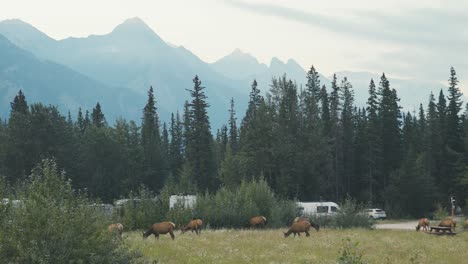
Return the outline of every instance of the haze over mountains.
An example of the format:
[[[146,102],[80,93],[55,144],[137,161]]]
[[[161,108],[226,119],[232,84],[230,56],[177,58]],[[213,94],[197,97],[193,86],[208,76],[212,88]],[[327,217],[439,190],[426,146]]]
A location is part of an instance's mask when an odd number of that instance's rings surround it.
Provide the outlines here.
[[[19,89],[24,89],[29,102],[42,102],[57,105],[64,111],[70,110],[75,114],[79,106],[90,110],[98,100],[102,102],[103,110],[110,124],[118,116],[139,121],[141,117],[141,112],[146,100],[146,92],[151,84],[155,89],[158,111],[164,120],[167,120],[171,112],[182,111],[184,101],[190,98],[187,90],[193,87],[192,78],[197,74],[205,87],[210,105],[209,113],[214,130],[227,121],[230,97],[234,97],[239,119],[244,115],[251,83],[256,78],[263,93],[268,89],[271,78],[285,74],[300,85],[305,83],[306,71],[291,58],[285,63],[276,58],[272,59],[270,65],[259,63],[255,57],[237,49],[232,53],[214,63],[206,63],[184,47],[174,47],[163,40],[139,18],[131,18],[119,25],[110,34],[100,35],[91,35],[85,38],[69,38],[62,40],[55,40],[28,24],[19,20],[7,20],[0,22],[0,34],[7,38],[0,37],[0,116],[7,116],[10,102]],[[390,78],[391,86],[397,88],[402,106],[411,111],[421,102],[426,105],[430,91],[438,92],[442,85],[438,83]],[[367,99],[367,88],[371,77],[378,83],[380,75],[364,72],[338,72],[339,84],[342,77],[347,76],[355,88],[356,101],[357,105],[363,105]],[[330,86],[330,77],[321,76],[323,85]],[[320,71],[319,65],[314,66]]]

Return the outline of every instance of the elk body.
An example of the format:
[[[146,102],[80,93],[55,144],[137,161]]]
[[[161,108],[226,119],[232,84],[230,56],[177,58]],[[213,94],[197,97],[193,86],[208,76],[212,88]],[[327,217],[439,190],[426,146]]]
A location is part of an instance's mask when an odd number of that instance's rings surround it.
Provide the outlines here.
[[[424,231],[427,231],[430,225],[430,221],[426,218],[421,218],[423,219],[419,219],[418,224],[416,227],[416,231],[419,231],[422,227]]]
[[[303,222],[304,221],[309,222],[314,229],[318,232],[320,228],[321,227],[317,224],[314,224],[309,218],[305,217],[296,217],[293,221],[293,223]]]
[[[250,219],[250,226],[253,227],[261,227],[265,226],[267,222],[267,218],[263,216],[255,216]]]
[[[158,240],[160,234],[165,234],[169,233],[172,239],[174,240],[175,237],[174,232],[173,232],[176,226],[173,222],[166,221],[168,222],[162,222],[154,224],[153,224],[149,230],[143,233],[143,238],[146,238],[151,235],[154,234],[154,235]]]
[[[118,223],[113,223],[108,226],[108,232],[112,234],[116,234],[115,233],[119,234],[119,237],[122,237],[123,229],[124,228],[122,224]]]
[[[198,236],[201,232],[202,227],[203,223],[201,219],[193,219],[185,226],[181,227],[182,233],[182,234],[186,232],[187,231],[191,230],[193,234],[194,230]]]
[[[300,233],[305,233],[307,237],[310,236],[309,232],[311,225],[311,223],[307,221],[301,221],[299,222],[293,223],[286,233],[285,231],[283,236],[288,237],[292,232],[294,235],[294,237],[297,233],[300,237]]]
[[[444,219],[440,222],[438,226],[441,227],[450,227],[451,231],[451,232],[455,231],[456,223],[456,221],[451,218],[446,218]]]

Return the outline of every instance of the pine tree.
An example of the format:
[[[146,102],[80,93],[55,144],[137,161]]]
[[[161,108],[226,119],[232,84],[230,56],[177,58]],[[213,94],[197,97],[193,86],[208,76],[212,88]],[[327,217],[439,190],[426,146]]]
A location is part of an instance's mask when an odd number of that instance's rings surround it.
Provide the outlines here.
[[[178,172],[182,167],[183,163],[183,132],[182,123],[181,123],[178,111],[176,114],[176,118],[174,118],[174,114],[171,115],[171,125],[169,131],[171,138],[169,149],[170,163],[170,169],[171,173],[174,177],[177,176]]]
[[[81,106],[78,110],[76,126],[76,128],[81,134],[84,133],[85,129],[85,122],[82,111]]]
[[[342,175],[343,171],[342,162],[342,128],[340,125],[340,120],[339,118],[342,105],[341,102],[341,92],[340,88],[337,83],[337,79],[336,74],[334,74],[331,85],[332,90],[330,96],[330,137],[332,161],[332,172],[333,178],[332,180],[334,188],[334,200],[338,200],[341,198],[342,190]]]
[[[11,109],[11,113],[15,113],[26,114],[28,113],[28,107],[27,102],[25,96],[22,91],[23,90],[19,90],[18,94],[15,97],[13,101],[13,102],[10,103]]]
[[[188,105],[189,107],[190,125],[190,132],[188,136],[186,152],[186,160],[189,166],[191,166],[196,185],[203,190],[214,190],[216,186],[215,177],[216,168],[215,167],[215,160],[213,154],[213,139],[210,130],[210,124],[207,112],[209,105],[204,91],[205,87],[201,86],[201,82],[197,75],[193,80],[194,86],[193,90],[189,90],[192,100]]]
[[[235,99],[231,98],[229,114],[230,114],[229,121],[229,143],[233,154],[235,154],[238,150],[239,146],[238,145],[238,139],[237,122],[236,113],[234,107],[234,100]]]
[[[170,142],[169,141],[169,135],[166,123],[164,121],[163,125],[163,129],[161,141],[161,152],[164,159],[167,159],[169,156],[169,146]]]
[[[380,130],[382,149],[382,161],[384,161],[382,165],[382,178],[380,178],[379,183],[381,187],[381,191],[385,190],[389,183],[389,179],[391,174],[396,172],[400,167],[402,153],[401,144],[401,120],[400,106],[398,105],[399,99],[397,96],[395,89],[390,89],[390,85],[388,80],[384,74],[383,74],[380,81],[379,90],[380,97],[379,108]]]
[[[5,163],[8,167],[6,169],[8,182],[13,183],[25,176],[30,170],[34,164],[33,147],[30,141],[34,132],[31,129],[30,124],[31,114],[25,96],[21,89],[10,104],[11,108],[6,134],[7,142],[6,140]]]
[[[158,190],[163,186],[165,172],[164,171],[165,167],[161,155],[162,151],[161,146],[161,137],[159,127],[159,119],[157,113],[156,103],[152,87],[149,88],[148,95],[148,99],[143,111],[143,116],[141,132],[141,141],[144,153],[144,171],[143,182],[153,190]]]
[[[314,99],[315,103],[318,103],[320,97],[321,91],[320,78],[319,74],[315,69],[313,65],[312,65],[306,76],[307,80],[306,86],[307,88],[307,92],[310,93],[312,98]]]
[[[323,85],[320,93],[321,109],[321,117],[323,125],[323,135],[329,135],[331,130],[330,110],[330,107],[328,94],[325,85]]]
[[[354,108],[354,92],[351,84],[346,77],[342,80],[341,88],[343,100],[343,105],[341,114],[342,134],[342,152],[344,181],[343,185],[346,187],[344,189],[346,194],[349,195],[351,190],[351,181],[354,180],[354,160],[353,149],[354,151],[355,124],[354,115],[355,117]]]
[[[99,128],[106,126],[106,123],[104,115],[101,109],[100,103],[98,101],[94,109],[93,110],[91,115],[92,125]]]
[[[381,157],[381,140],[379,127],[378,104],[378,97],[375,84],[372,78],[369,85],[369,97],[367,103],[367,133],[366,131],[367,139],[367,150],[366,154],[367,160],[367,180],[368,188],[366,193],[367,199],[371,204],[375,204],[378,198],[377,195],[378,190],[377,185],[377,180],[380,176],[380,166],[382,158]]]
[[[457,179],[463,176],[465,170],[464,159],[464,153],[465,151],[463,141],[463,133],[459,113],[461,109],[462,102],[461,100],[462,94],[458,86],[458,79],[457,79],[455,70],[452,66],[450,70],[449,86],[448,90],[449,94],[447,97],[448,101],[446,120],[447,137],[446,141],[447,147],[447,155],[446,159],[447,163],[447,173],[444,177],[443,184],[445,191],[449,194],[454,194],[457,190]]]

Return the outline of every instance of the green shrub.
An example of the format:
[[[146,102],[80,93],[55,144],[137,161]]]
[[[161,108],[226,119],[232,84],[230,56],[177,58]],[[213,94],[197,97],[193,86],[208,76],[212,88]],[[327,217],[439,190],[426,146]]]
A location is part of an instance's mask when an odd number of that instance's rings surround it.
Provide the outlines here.
[[[243,181],[237,189],[233,189],[222,188],[213,195],[208,193],[198,196],[195,209],[196,215],[203,219],[206,224],[213,228],[221,228],[225,227],[232,228],[243,228],[249,226],[249,219],[254,216],[261,215],[266,217],[268,221],[267,227],[282,227],[291,221],[295,217],[296,211],[296,204],[293,202],[277,198],[265,180],[261,180],[249,182]]]
[[[363,259],[363,252],[359,249],[358,244],[359,246],[359,242],[352,242],[350,238],[347,238],[342,240],[342,244],[343,244],[340,250],[340,255],[337,262],[340,264],[360,264],[365,263]]]
[[[436,207],[436,209],[433,214],[433,218],[436,220],[441,220],[449,216],[447,208],[442,207],[442,205],[441,204],[437,204]]]
[[[106,229],[107,225],[104,215],[98,213],[90,206],[91,202],[85,195],[72,189],[71,182],[65,179],[64,173],[58,173],[56,163],[52,160],[45,160],[34,168],[32,174],[27,181],[23,184],[24,188],[17,191],[18,197],[22,202],[17,206],[9,206],[1,220],[0,247],[0,259],[5,263],[131,263],[139,253],[129,253],[125,245],[109,235]]]
[[[126,230],[147,229],[153,224],[158,222],[165,221],[165,216],[169,208],[169,200],[163,191],[159,197],[142,185],[136,194],[130,193],[127,202],[116,208],[114,217],[115,221],[123,224]]]
[[[356,201],[349,197],[345,201],[340,207],[340,210],[334,215],[315,215],[317,214],[306,215],[313,223],[317,224],[321,227],[336,228],[353,228],[357,227],[366,228],[372,228],[373,222],[364,211],[365,206],[356,202]]]
[[[374,222],[369,218],[368,214],[364,210],[365,206],[356,202],[356,201],[349,197],[345,201],[340,207],[340,209],[337,213],[333,218],[333,226],[337,228],[353,228],[358,227],[367,228],[371,228]]]

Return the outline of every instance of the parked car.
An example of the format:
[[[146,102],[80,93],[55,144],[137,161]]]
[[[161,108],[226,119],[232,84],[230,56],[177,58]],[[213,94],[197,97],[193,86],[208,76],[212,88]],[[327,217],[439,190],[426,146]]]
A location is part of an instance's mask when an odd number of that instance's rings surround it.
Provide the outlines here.
[[[335,215],[340,209],[340,208],[337,203],[331,202],[298,202],[299,215],[308,214],[308,215],[329,216]]]
[[[384,210],[376,208],[372,209],[366,209],[366,211],[370,219],[371,218],[376,220],[379,219],[384,219],[386,218],[386,214]]]

